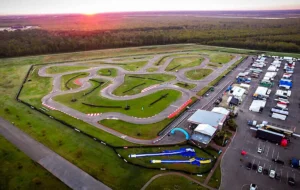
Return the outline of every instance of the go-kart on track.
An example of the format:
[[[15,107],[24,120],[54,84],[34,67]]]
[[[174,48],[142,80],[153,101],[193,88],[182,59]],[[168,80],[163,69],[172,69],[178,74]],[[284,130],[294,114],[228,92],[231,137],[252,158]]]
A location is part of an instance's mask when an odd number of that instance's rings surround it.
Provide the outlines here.
[[[192,70],[206,68],[209,61],[208,57],[204,55],[204,61],[198,66],[181,69],[177,72],[171,72],[165,71],[166,67],[170,64],[174,58],[183,57],[199,56],[199,54],[179,55],[175,55],[166,59],[166,61],[158,67],[158,71],[154,72],[145,72],[149,68],[154,67],[154,63],[166,56],[168,56],[179,53],[175,53],[154,55],[152,59],[147,59],[148,63],[143,67],[137,71],[127,71],[121,67],[113,64],[124,63],[124,61],[115,61],[114,58],[98,60],[104,63],[100,65],[91,63],[88,66],[93,68],[56,74],[49,74],[45,71],[50,67],[55,66],[75,66],[82,65],[89,62],[95,62],[95,60],[78,62],[48,65],[41,68],[38,72],[39,76],[46,77],[53,77],[53,88],[51,93],[42,98],[42,103],[66,114],[84,121],[100,129],[133,143],[140,144],[153,144],[153,140],[158,144],[173,144],[180,143],[184,139],[175,139],[171,141],[157,141],[158,138],[149,140],[137,139],[123,134],[119,132],[104,126],[98,123],[100,120],[107,119],[117,119],[136,124],[149,124],[159,122],[166,118],[192,97],[196,95],[197,91],[208,85],[210,81],[214,80],[216,78],[233,64],[237,61],[241,59],[241,55],[236,55],[232,60],[218,68],[212,68],[214,71],[202,80],[192,80],[185,77],[185,72]],[[106,112],[96,116],[90,116],[77,110],[71,108],[63,104],[56,102],[52,98],[56,96],[61,95],[79,92],[87,89],[91,87],[90,79],[104,79],[112,82],[113,83],[101,90],[101,96],[112,100],[130,100],[146,96],[161,90],[168,89],[173,89],[181,92],[182,96],[164,110],[156,115],[146,118],[139,118],[116,112]],[[176,76],[176,80],[163,83],[148,90],[135,95],[119,96],[112,94],[114,90],[124,83],[124,79],[127,74],[135,75],[140,74],[170,74]],[[61,76],[69,74],[77,73],[80,72],[86,72],[90,75],[78,80],[82,84],[79,88],[66,91],[61,91]],[[117,69],[118,73],[117,77],[98,76],[97,71],[101,69],[107,69],[112,68]],[[182,82],[195,84],[197,86],[190,90],[179,87],[174,84],[178,82]],[[130,62],[138,62],[146,59],[137,59]],[[173,138],[171,137],[163,137],[166,138]],[[135,58],[138,56],[131,56]]]

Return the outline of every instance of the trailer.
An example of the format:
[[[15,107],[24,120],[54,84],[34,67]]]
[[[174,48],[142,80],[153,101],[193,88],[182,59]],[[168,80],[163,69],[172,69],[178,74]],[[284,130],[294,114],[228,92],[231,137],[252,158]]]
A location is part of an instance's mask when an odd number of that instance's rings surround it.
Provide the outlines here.
[[[276,96],[289,97],[291,96],[291,91],[289,90],[277,90],[275,94]]]
[[[287,111],[282,110],[273,108],[271,109],[271,113],[276,113],[288,116],[289,114],[289,112]]]
[[[256,138],[259,138],[263,140],[266,140],[273,143],[280,144],[281,144],[282,140],[284,140],[285,136],[285,135],[275,132],[260,128],[258,128],[256,132]]]

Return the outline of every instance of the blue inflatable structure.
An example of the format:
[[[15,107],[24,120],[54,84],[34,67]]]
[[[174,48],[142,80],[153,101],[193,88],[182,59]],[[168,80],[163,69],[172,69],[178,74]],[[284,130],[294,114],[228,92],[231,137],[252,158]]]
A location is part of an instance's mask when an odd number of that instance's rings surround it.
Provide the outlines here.
[[[175,132],[175,131],[179,131],[185,134],[186,138],[186,140],[189,140],[190,136],[187,131],[181,128],[175,128],[171,130],[171,132],[172,136]]]
[[[159,153],[152,153],[136,154],[130,154],[129,157],[132,158],[144,157],[153,156],[165,156],[180,155],[184,157],[192,157],[196,156],[196,153],[194,149],[192,148],[181,148],[178,150],[165,150]]]

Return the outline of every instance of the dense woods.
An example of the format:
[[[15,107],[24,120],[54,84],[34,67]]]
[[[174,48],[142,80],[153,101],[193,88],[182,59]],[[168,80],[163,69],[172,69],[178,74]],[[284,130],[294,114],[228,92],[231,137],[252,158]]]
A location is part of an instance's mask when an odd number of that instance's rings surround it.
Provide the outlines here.
[[[79,25],[77,30],[68,30],[67,26],[59,30],[46,30],[42,28],[39,30],[33,30],[9,32],[5,31],[0,32],[0,57],[7,57],[42,54],[78,51],[109,48],[126,47],[149,45],[157,45],[177,43],[196,43],[208,45],[213,45],[242,48],[265,50],[291,52],[300,52],[300,18],[274,19],[252,19],[230,18],[189,18],[172,16],[160,18],[154,17],[124,20],[122,26],[126,23],[131,24],[131,28],[127,26],[123,28],[121,26],[98,30],[81,30]],[[147,21],[147,27],[143,24],[143,19]],[[73,28],[74,24],[67,23]]]

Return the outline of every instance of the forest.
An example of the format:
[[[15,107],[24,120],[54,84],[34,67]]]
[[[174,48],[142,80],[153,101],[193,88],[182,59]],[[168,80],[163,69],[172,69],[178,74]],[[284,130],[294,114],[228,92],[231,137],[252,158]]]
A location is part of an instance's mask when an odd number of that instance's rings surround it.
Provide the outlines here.
[[[87,17],[86,20],[80,15],[80,19],[63,19],[55,25],[57,20],[51,20],[51,18],[43,18],[27,20],[18,19],[21,25],[31,24],[40,26],[40,29],[13,32],[3,31],[0,32],[0,57],[10,57],[79,51],[111,48],[128,47],[150,45],[159,45],[181,43],[195,43],[207,45],[221,46],[252,49],[288,52],[300,52],[300,18],[263,19],[243,18],[197,17],[194,15],[185,16],[179,15],[153,16],[124,17],[124,15],[119,17],[96,18]],[[8,23],[19,24],[15,21],[7,19],[5,23],[8,27]]]

